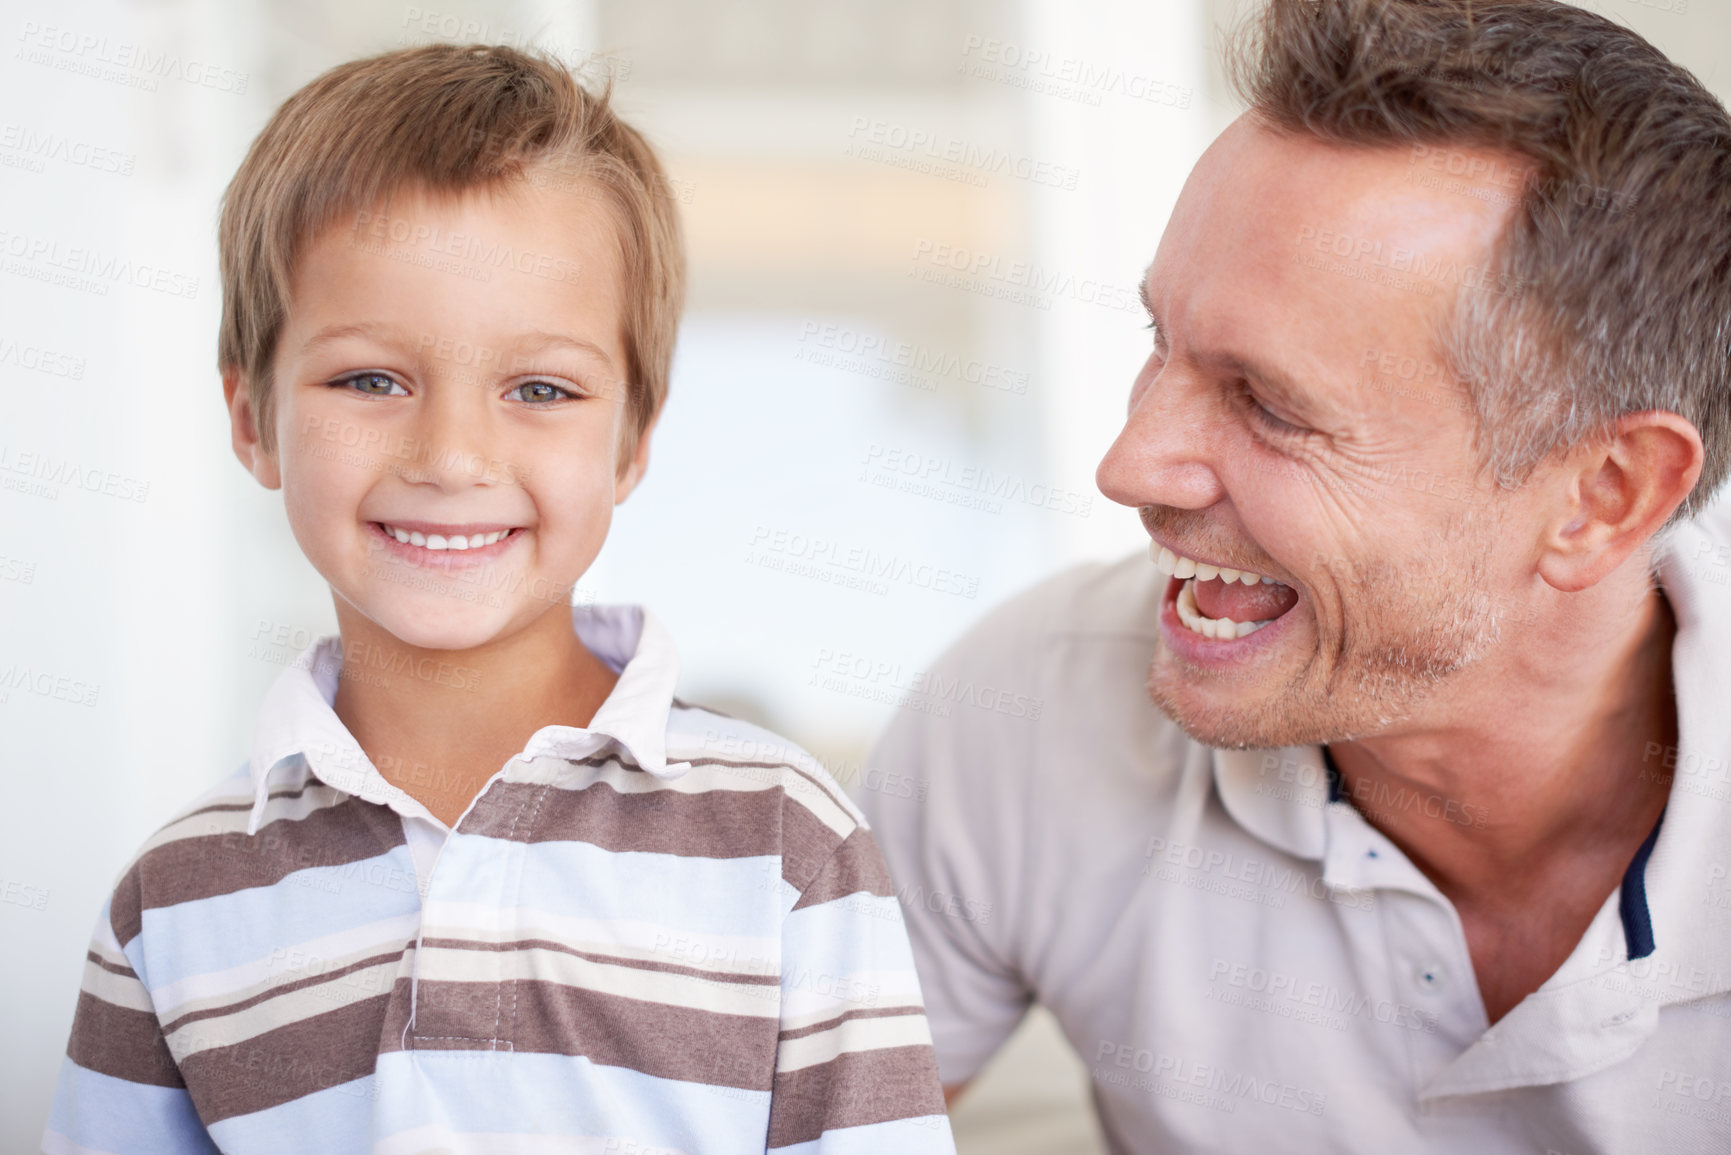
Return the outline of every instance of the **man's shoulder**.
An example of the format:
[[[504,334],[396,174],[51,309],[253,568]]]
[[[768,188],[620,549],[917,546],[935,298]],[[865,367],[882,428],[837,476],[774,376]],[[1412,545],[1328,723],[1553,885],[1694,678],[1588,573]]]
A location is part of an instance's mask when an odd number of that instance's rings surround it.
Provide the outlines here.
[[[939,670],[961,667],[1009,669],[1043,661],[1053,645],[1081,640],[1120,641],[1151,648],[1157,640],[1157,613],[1164,579],[1142,552],[1111,562],[1092,562],[1069,567],[1008,598],[962,635],[938,661]]]
[[[901,713],[890,725],[874,754],[879,764],[918,768],[920,776],[971,785],[999,800],[1028,793],[1009,787],[1015,781],[1030,789],[1043,780],[1073,782],[1067,772],[1047,773],[1083,757],[1091,767],[1091,781],[1121,776],[1170,778],[1189,750],[1183,735],[1149,700],[1146,690],[1148,669],[1158,644],[1157,615],[1164,578],[1141,554],[1116,561],[1071,567],[1006,600],[955,642],[921,677],[931,710]],[[876,817],[883,800],[872,800],[866,811]]]

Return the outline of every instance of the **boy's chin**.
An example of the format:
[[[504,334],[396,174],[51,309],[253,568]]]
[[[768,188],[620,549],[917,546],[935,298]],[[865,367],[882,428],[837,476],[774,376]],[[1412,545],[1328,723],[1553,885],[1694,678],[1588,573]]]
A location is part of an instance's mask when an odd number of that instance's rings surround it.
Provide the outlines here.
[[[519,615],[512,614],[507,607],[427,605],[424,601],[409,601],[387,607],[357,606],[374,625],[405,646],[426,650],[467,651],[486,645],[513,631]]]

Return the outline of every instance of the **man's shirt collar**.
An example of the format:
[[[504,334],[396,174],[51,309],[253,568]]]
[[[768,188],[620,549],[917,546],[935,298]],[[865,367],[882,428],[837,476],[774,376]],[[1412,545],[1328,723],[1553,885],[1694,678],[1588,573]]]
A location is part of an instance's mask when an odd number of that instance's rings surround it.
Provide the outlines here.
[[[1675,528],[1655,552],[1658,579],[1677,621],[1672,664],[1680,739],[1674,750],[1648,748],[1640,773],[1672,775],[1667,811],[1641,862],[1647,923],[1634,935],[1626,913],[1617,949],[1608,956],[1603,942],[1594,949],[1597,972],[1628,963],[1631,955],[1666,980],[1653,997],[1673,1003],[1731,986],[1731,878],[1710,878],[1713,864],[1731,866],[1731,838],[1726,835],[1726,805],[1731,802],[1731,714],[1723,704],[1731,675],[1731,502],[1723,500]],[[1360,887],[1393,885],[1419,893],[1436,893],[1428,881],[1332,787],[1321,746],[1266,750],[1213,750],[1214,781],[1224,808],[1240,826],[1265,843],[1295,857],[1324,863],[1324,877],[1332,884]],[[1722,887],[1724,902],[1714,903],[1709,887]],[[1572,973],[1580,959],[1564,968]]]
[[[677,778],[689,768],[689,763],[667,763],[666,731],[678,674],[678,658],[668,631],[646,610],[637,606],[572,607],[574,631],[585,646],[620,676],[588,727],[544,726],[532,735],[517,759],[529,765],[544,757],[563,760],[590,757],[613,743],[624,750],[636,767],[660,779]],[[430,812],[409,794],[385,780],[332,709],[345,658],[337,636],[325,636],[312,643],[277,679],[261,707],[249,768],[255,794],[247,832],[256,834],[277,769],[298,764],[328,786],[410,816],[432,818]]]

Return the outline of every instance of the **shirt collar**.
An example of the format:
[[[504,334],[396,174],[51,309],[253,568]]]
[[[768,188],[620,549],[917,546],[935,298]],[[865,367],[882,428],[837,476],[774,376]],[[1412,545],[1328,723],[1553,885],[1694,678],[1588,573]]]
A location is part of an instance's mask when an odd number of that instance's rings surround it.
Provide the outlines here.
[[[1653,770],[1673,775],[1666,814],[1624,878],[1643,884],[1648,923],[1644,942],[1630,940],[1631,919],[1622,920],[1631,952],[1658,973],[1677,976],[1676,990],[1666,990],[1667,1001],[1731,988],[1731,887],[1731,878],[1710,878],[1713,864],[1731,864],[1731,837],[1725,833],[1724,808],[1731,799],[1731,711],[1723,710],[1723,690],[1731,681],[1731,501],[1727,499],[1675,527],[1656,549],[1656,573],[1677,621],[1672,662],[1680,738],[1677,749],[1653,754]],[[1364,842],[1386,858],[1393,848],[1333,790],[1321,746],[1301,746],[1270,750],[1213,750],[1214,780],[1224,808],[1240,826],[1264,842],[1298,858],[1319,861],[1363,855],[1336,855],[1330,841],[1345,837]],[[1605,967],[1627,959],[1603,959]]]
[[[528,764],[539,758],[575,759],[590,756],[614,742],[623,749],[640,770],[659,778],[678,778],[690,764],[666,761],[666,731],[678,674],[678,659],[670,635],[653,615],[639,606],[573,606],[574,631],[586,647],[620,676],[587,728],[550,725],[535,731],[517,758]],[[249,764],[255,797],[246,831],[256,833],[263,820],[274,773],[299,766],[333,788],[411,816],[433,818],[423,805],[383,777],[332,709],[344,658],[338,635],[320,637],[278,676],[262,705]]]

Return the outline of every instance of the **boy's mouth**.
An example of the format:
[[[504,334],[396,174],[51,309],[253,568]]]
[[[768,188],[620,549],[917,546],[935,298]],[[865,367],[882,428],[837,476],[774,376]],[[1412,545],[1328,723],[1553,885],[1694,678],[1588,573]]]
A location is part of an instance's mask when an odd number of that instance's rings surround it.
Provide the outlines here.
[[[497,556],[519,535],[523,527],[497,524],[472,524],[448,525],[418,522],[369,522],[368,526],[396,555],[420,561],[454,560],[455,555],[479,559]]]

